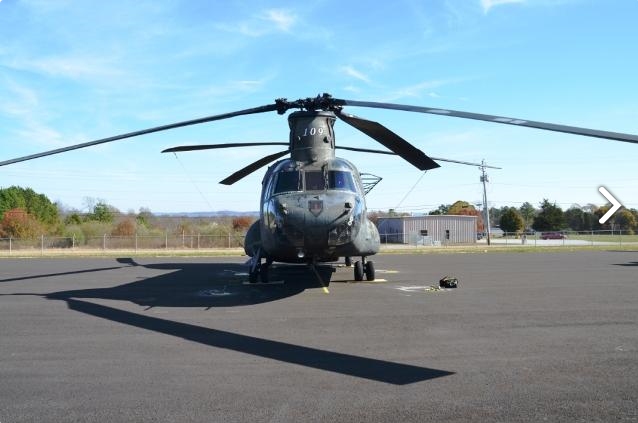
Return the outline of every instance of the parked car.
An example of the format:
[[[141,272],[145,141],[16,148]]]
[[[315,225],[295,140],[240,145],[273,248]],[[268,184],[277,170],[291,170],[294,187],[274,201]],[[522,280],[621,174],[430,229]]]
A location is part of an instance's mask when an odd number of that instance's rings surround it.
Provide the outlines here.
[[[542,240],[555,239],[566,239],[567,237],[563,233],[559,232],[543,232],[540,237]]]

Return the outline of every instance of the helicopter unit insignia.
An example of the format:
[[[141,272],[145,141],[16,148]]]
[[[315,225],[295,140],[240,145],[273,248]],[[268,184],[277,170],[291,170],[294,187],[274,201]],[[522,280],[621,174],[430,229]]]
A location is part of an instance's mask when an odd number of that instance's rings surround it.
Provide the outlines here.
[[[323,212],[323,200],[309,200],[308,203],[308,210],[316,217]]]

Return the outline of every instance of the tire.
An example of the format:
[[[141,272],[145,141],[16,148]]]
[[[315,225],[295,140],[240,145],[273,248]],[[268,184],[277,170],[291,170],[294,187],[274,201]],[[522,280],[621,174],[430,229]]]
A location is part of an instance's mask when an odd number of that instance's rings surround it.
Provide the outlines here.
[[[362,263],[360,261],[356,261],[354,264],[354,280],[357,281],[362,281],[363,279],[364,274],[363,267]]]
[[[260,281],[265,284],[269,282],[269,265],[263,262],[260,266],[259,277],[260,275]]]
[[[345,266],[350,267],[352,266],[352,258],[348,256],[346,257],[345,258]]]
[[[372,261],[368,261],[365,266],[365,270],[366,280],[369,281],[374,281],[375,279],[375,269],[374,264]]]

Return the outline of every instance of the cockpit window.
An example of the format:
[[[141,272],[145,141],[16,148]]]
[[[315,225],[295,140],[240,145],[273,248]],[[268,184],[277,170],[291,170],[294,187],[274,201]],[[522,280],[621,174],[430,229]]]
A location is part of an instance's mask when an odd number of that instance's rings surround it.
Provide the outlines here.
[[[305,171],[305,187],[306,191],[310,191],[325,190],[325,182],[324,175],[322,171]]]
[[[332,170],[328,172],[328,183],[329,189],[346,190],[356,192],[355,184],[351,173],[346,171]]]
[[[275,194],[285,192],[296,191],[300,190],[300,171],[283,171],[279,172],[274,192]]]

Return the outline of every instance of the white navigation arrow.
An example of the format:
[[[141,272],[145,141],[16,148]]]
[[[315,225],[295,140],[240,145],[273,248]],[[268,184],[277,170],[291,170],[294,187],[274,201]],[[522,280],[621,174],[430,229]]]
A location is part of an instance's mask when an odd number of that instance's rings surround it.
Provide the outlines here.
[[[611,201],[612,206],[599,220],[600,223],[603,224],[607,222],[607,221],[622,205],[604,186],[599,187],[599,191],[610,203]]]

